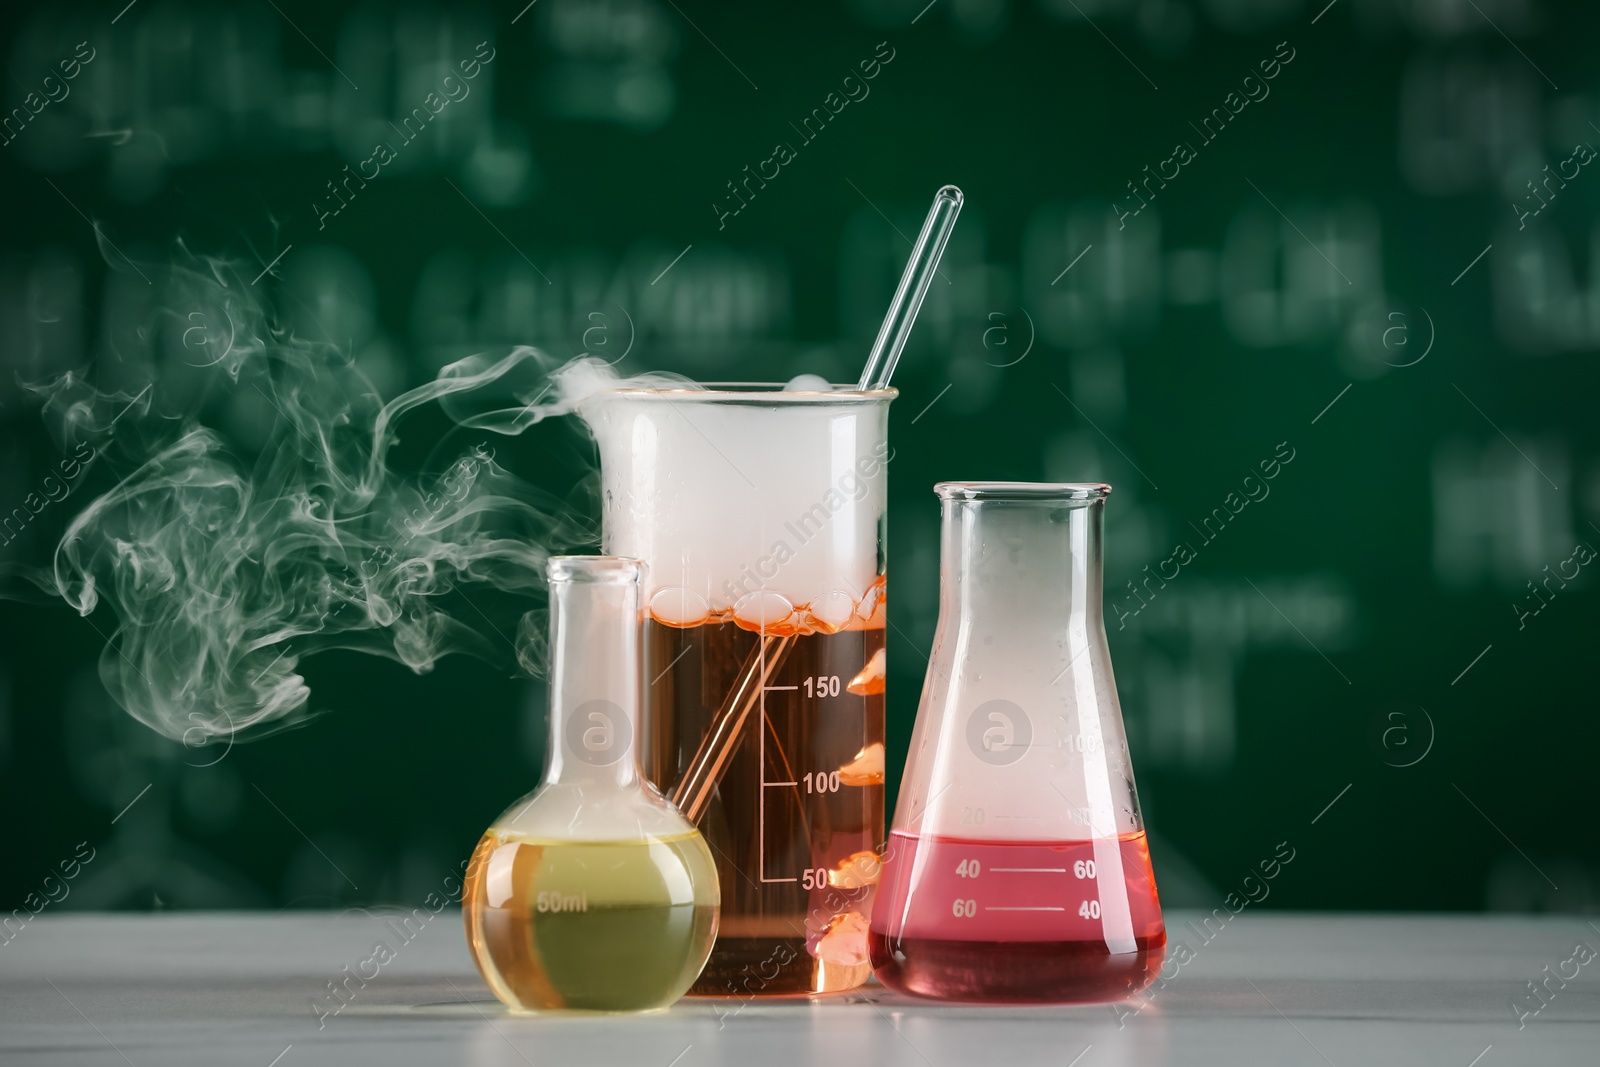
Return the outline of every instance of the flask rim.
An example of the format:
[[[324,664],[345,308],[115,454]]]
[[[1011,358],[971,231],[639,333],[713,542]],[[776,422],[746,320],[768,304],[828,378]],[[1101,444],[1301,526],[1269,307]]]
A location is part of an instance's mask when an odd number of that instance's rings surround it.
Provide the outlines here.
[[[1017,503],[1063,504],[1086,504],[1104,500],[1113,488],[1107,483],[1063,483],[984,481],[950,481],[937,483],[933,490],[942,500],[957,502],[982,502],[991,501]]]
[[[646,565],[640,560],[631,557],[599,555],[557,555],[548,558],[546,570],[548,582],[606,583],[610,582],[627,583],[638,583],[646,572]]]

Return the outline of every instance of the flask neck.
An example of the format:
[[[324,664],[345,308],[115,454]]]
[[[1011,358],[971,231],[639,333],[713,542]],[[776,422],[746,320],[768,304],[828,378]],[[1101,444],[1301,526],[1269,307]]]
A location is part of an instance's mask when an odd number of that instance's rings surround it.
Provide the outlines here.
[[[559,557],[550,563],[550,733],[544,786],[601,784],[630,787],[640,779],[637,744],[641,695],[638,648],[641,565],[637,561],[610,557]]]
[[[997,499],[944,497],[941,587],[941,619],[957,620],[965,628],[980,620],[985,632],[977,637],[996,656],[1052,639],[1066,621],[1090,640],[1103,640],[1102,528],[1104,499]]]

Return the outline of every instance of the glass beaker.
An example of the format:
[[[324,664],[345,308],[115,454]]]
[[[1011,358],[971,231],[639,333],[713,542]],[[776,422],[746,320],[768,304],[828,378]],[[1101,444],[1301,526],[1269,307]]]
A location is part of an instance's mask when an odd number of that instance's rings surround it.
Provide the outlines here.
[[[716,856],[723,894],[720,932],[710,960],[692,993],[740,996],[827,992],[857,987],[871,975],[865,936],[884,837],[885,484],[887,409],[895,390],[808,392],[742,384],[701,389],[618,389],[594,394],[578,408],[600,444],[604,550],[647,562],[642,649],[646,687],[643,746],[645,771],[701,829]]]
[[[665,1007],[681,997],[701,971],[715,937],[720,890],[711,854],[700,833],[640,775],[636,743],[639,705],[638,615],[642,565],[634,559],[569,555],[550,559],[550,731],[545,779],[535,792],[509,807],[484,834],[470,861],[463,891],[463,915],[474,960],[497,997],[514,1010],[638,1011]]]
[[[944,999],[1021,1003],[1111,1000],[1144,988],[1159,970],[1166,942],[1103,625],[1101,541],[1107,485],[962,482],[935,487],[943,503],[940,615],[871,926],[871,956],[879,979],[894,990]]]

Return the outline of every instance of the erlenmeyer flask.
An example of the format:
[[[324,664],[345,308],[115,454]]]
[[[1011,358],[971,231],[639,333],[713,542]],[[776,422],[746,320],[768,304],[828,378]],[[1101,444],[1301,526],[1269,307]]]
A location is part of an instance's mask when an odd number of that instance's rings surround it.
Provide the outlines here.
[[[715,938],[721,894],[712,856],[700,833],[642,777],[637,760],[640,688],[638,650],[641,562],[617,557],[567,556],[549,560],[551,652],[550,733],[546,777],[536,792],[512,805],[484,834],[470,862],[463,894],[463,911],[472,955],[495,995],[514,1010],[634,1011],[665,1007],[683,995],[702,970]]]
[[[881,982],[902,992],[956,1000],[1006,1002],[1074,1002],[1122,998],[1150,983],[1160,966],[1166,941],[1103,627],[1101,537],[1106,485],[963,482],[937,485],[943,508],[940,618],[870,929],[871,960]]]

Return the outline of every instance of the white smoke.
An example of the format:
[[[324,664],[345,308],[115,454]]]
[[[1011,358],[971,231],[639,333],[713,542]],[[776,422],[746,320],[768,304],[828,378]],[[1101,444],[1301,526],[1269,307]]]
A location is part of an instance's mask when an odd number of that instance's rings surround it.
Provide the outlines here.
[[[559,500],[514,476],[480,443],[431,477],[397,470],[390,457],[409,413],[437,401],[460,426],[512,435],[559,413],[615,376],[600,360],[578,360],[558,375],[558,360],[525,346],[496,359],[475,355],[444,368],[435,380],[385,402],[344,350],[292,336],[233,264],[184,252],[178,263],[156,274],[169,291],[159,323],[181,359],[143,369],[146,389],[98,389],[77,373],[31,387],[55,433],[66,441],[105,431],[116,418],[116,458],[133,458],[118,481],[72,517],[49,565],[28,576],[87,616],[104,603],[117,620],[99,664],[109,694],[133,716],[168,737],[256,735],[300,721],[311,713],[310,691],[298,668],[306,657],[331,648],[354,649],[393,658],[422,673],[448,652],[468,652],[538,670],[542,654],[544,565],[549,551],[597,541],[598,509],[591,498]],[[205,421],[203,414],[265,399],[271,425],[260,446],[247,448]]]

